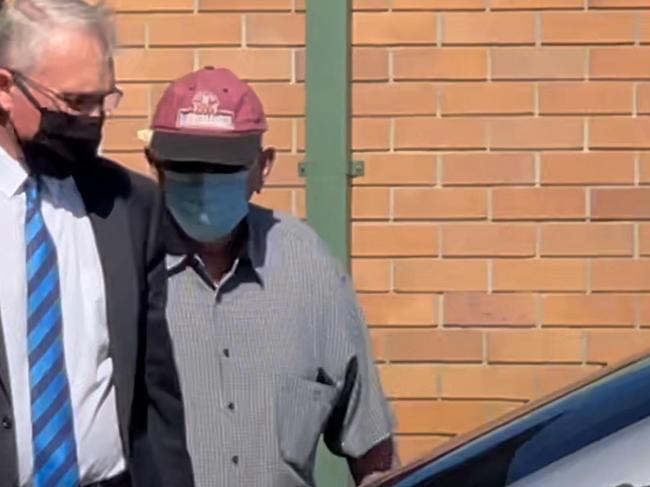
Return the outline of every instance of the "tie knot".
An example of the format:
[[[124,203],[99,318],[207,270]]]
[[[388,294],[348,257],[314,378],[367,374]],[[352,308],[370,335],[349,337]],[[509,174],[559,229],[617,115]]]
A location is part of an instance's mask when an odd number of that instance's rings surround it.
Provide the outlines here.
[[[34,177],[29,177],[25,183],[25,190],[27,201],[27,206],[32,206],[38,204],[40,200],[40,181]]]

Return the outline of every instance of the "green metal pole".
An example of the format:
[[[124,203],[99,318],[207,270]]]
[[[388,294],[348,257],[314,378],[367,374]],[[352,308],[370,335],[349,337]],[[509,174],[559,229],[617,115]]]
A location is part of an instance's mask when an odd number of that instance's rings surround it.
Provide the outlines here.
[[[350,231],[350,163],[351,159],[350,136],[350,0],[307,0],[306,90],[306,129],[307,155],[302,170],[306,177],[307,195],[307,217],[309,223],[327,243],[332,253],[349,267]],[[346,462],[330,454],[321,442],[317,456],[315,479],[318,487],[344,487],[352,483]]]
[[[350,195],[349,182],[351,170],[350,135],[350,0],[307,0],[306,108],[307,120],[306,125],[307,151],[305,168],[307,184],[307,216],[310,224],[328,244],[333,254],[348,265],[350,242]]]

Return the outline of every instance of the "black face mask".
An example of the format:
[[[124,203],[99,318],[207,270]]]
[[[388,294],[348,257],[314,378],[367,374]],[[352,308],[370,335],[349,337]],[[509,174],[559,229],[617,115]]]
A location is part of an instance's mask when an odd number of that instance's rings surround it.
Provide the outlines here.
[[[27,88],[21,83],[17,83],[17,87],[21,90],[29,102],[40,112],[41,118],[39,128],[33,138],[29,140],[20,140],[28,164],[40,173],[63,176],[67,176],[79,165],[91,163],[96,159],[99,145],[101,141],[104,116],[75,115],[60,111],[55,111],[42,107]]]

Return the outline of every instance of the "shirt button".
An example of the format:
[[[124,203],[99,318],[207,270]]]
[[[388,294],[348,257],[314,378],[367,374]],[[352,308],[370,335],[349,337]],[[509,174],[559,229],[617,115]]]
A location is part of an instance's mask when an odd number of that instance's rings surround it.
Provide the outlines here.
[[[232,402],[230,402],[227,407],[228,407],[229,410],[234,411],[235,409],[235,404]]]
[[[235,455],[235,456],[232,457],[232,462],[234,465],[238,465],[239,463],[239,457]]]
[[[230,357],[230,353],[229,348],[228,350],[227,348],[223,350],[223,353],[224,357],[228,358]]]
[[[8,430],[12,428],[13,427],[13,423],[12,418],[8,416],[4,416],[1,421],[1,424],[3,428]]]

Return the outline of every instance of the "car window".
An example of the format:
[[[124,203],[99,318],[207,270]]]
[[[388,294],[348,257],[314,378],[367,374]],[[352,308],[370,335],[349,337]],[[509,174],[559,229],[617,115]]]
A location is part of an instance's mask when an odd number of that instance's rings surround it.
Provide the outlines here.
[[[600,455],[627,457],[635,441],[639,452],[647,451],[650,441],[639,444],[637,431],[650,432],[650,359],[646,359],[620,370],[508,423],[405,475],[391,485],[402,487],[540,487],[581,487],[614,487],[627,484],[636,487],[650,485],[650,476],[640,462],[644,462],[642,453],[636,455],[639,469],[620,461],[620,472],[611,466],[611,476],[602,475],[595,480],[590,469]],[[585,467],[577,470],[572,467],[578,460]],[[581,484],[580,471],[588,483]]]

